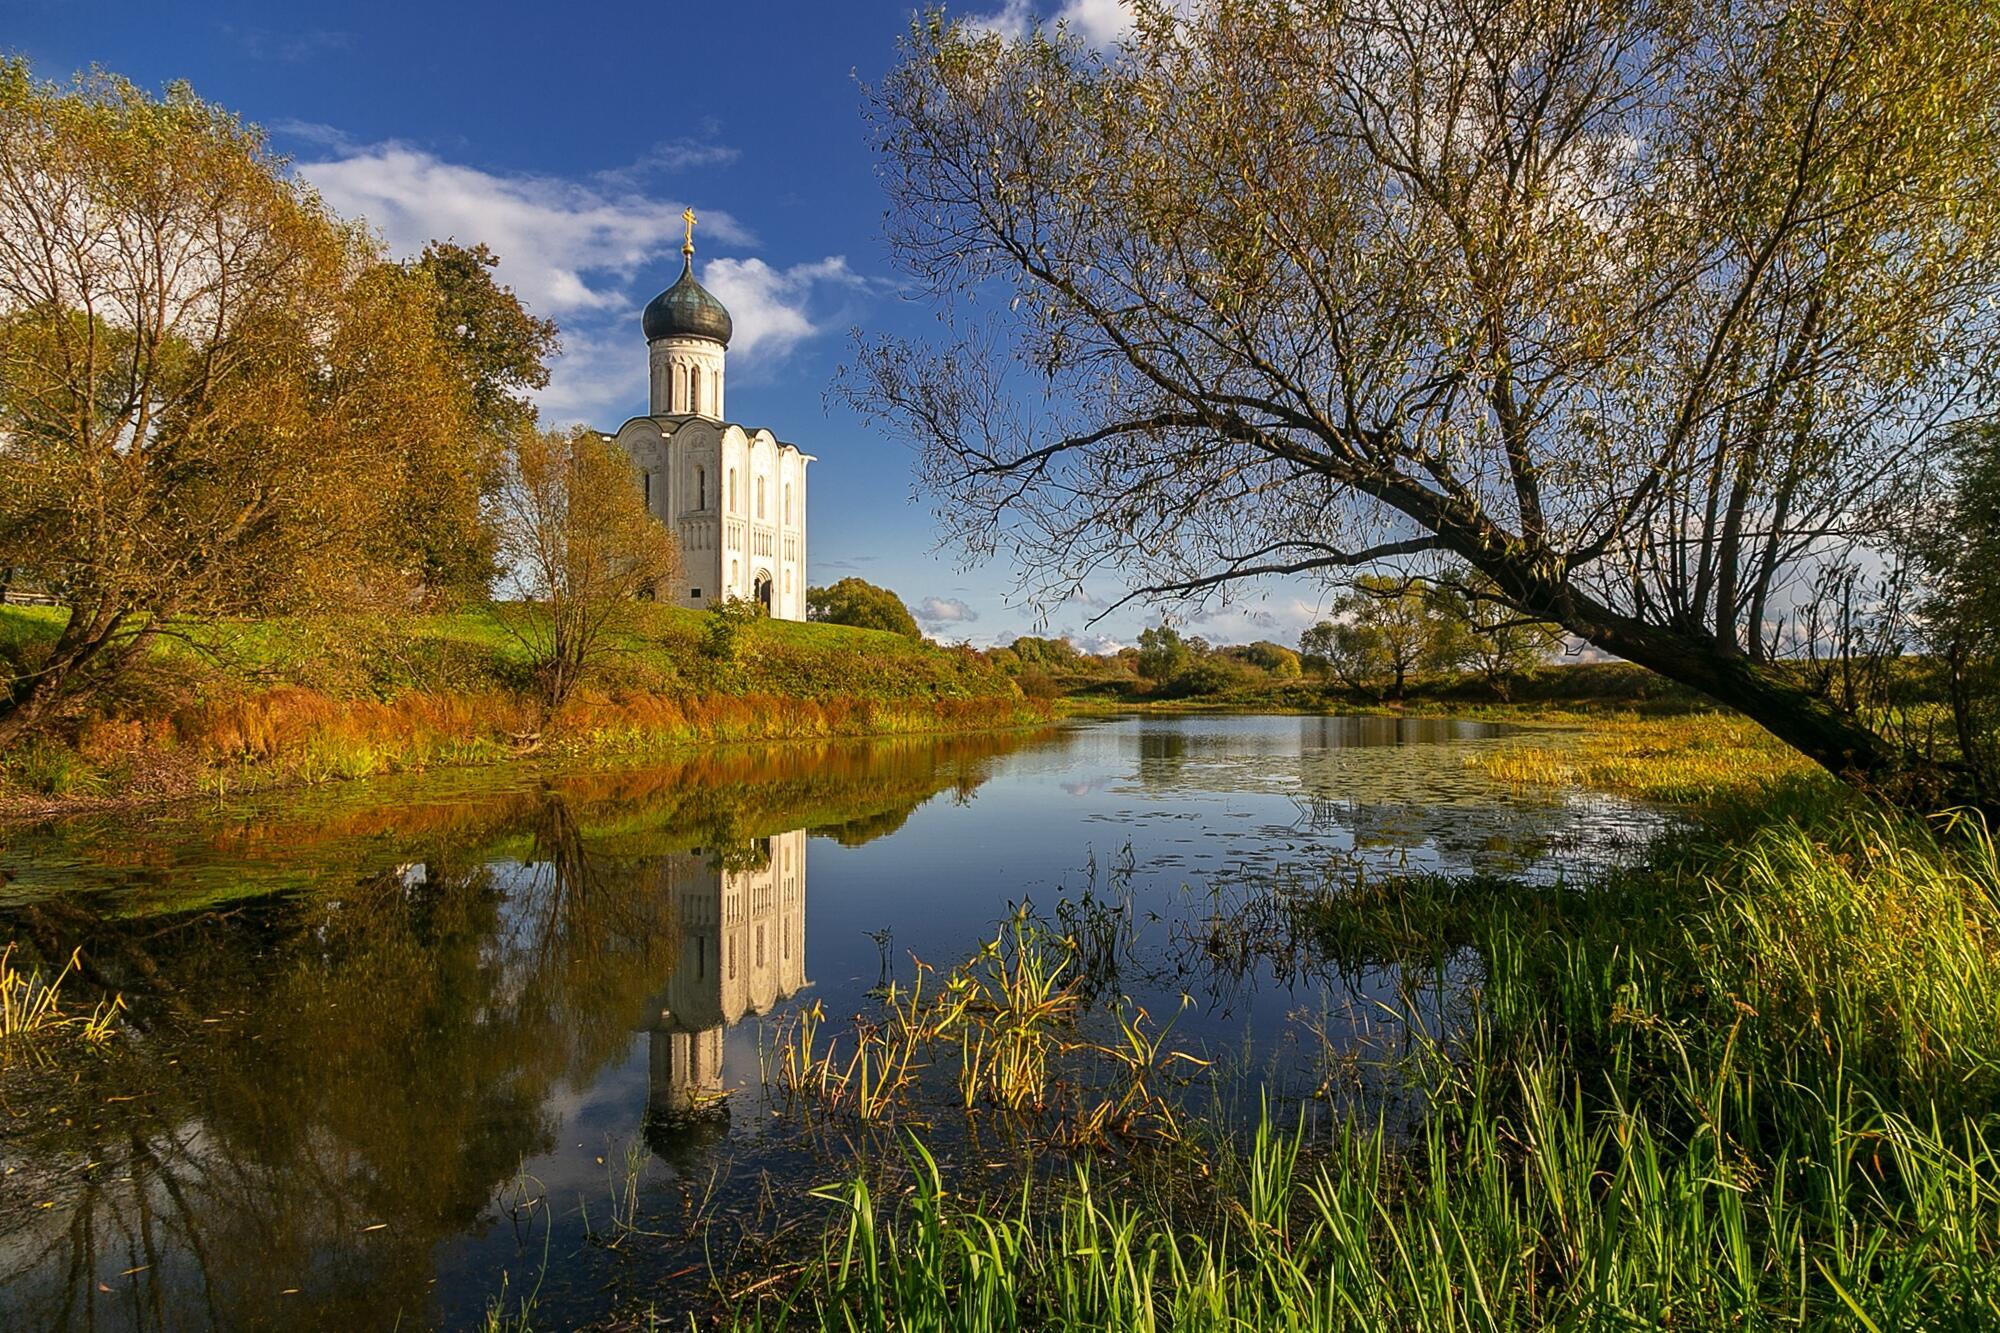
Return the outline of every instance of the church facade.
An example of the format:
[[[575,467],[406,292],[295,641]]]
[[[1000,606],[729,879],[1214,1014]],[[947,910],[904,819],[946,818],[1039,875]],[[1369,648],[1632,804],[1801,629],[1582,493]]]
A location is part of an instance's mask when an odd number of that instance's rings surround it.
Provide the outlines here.
[[[759,602],[774,618],[806,619],[806,471],[813,458],[766,429],[741,426],[726,418],[726,351],[734,327],[727,310],[694,278],[691,211],[681,277],[646,307],[641,321],[649,350],[649,413],[626,422],[613,437],[638,468],[648,507],[678,538],[682,569],[677,585],[656,594],[685,607],[704,608],[732,598]]]

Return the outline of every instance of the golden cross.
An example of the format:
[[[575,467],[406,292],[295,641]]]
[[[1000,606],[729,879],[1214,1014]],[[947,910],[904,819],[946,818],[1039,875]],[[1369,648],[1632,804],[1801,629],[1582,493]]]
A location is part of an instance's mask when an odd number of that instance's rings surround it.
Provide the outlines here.
[[[685,239],[683,249],[684,255],[691,256],[694,252],[692,237],[696,216],[691,207],[684,210],[682,215],[685,226]]]

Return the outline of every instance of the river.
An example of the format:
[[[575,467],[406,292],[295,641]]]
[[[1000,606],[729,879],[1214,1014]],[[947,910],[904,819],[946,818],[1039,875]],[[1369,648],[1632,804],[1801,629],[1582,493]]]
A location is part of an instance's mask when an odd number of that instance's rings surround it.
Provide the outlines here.
[[[650,1310],[667,1317],[701,1294],[711,1269],[767,1264],[828,1206],[808,1194],[871,1154],[899,1152],[897,1132],[812,1112],[772,1084],[777,1052],[808,1003],[837,1028],[894,984],[968,956],[1018,911],[1105,945],[1093,964],[1093,993],[1143,1007],[1179,1048],[1211,1062],[1179,1089],[1196,1113],[1225,1116],[1268,1095],[1314,1109],[1382,1096],[1352,1056],[1409,1039],[1408,1021],[1448,1027],[1466,963],[1300,968],[1231,947],[1218,928],[1280,882],[1421,872],[1577,881],[1641,848],[1663,817],[1612,796],[1520,795],[1467,760],[1509,740],[1495,725],[1437,719],[1200,716],[1083,721],[1039,732],[708,752],[633,770],[497,770],[416,776],[137,816],[96,816],[0,831],[0,937],[57,963],[80,947],[91,981],[124,996],[127,1027],[101,1051],[11,1060],[0,1081],[0,1328],[460,1327],[477,1323],[497,1293],[534,1294],[540,1320],[562,1327]],[[976,1116],[951,1118],[940,1103],[929,1129],[956,1170],[999,1169],[1024,1150]]]

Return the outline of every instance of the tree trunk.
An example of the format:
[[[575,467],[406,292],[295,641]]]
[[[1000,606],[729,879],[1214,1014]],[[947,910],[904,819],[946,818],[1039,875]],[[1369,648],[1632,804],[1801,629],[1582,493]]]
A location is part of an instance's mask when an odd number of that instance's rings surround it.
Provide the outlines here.
[[[1777,665],[1762,663],[1641,624],[1569,626],[1595,645],[1698,691],[1740,712],[1844,782],[1925,814],[1950,805],[1980,803],[1966,774],[1903,751],[1848,713],[1786,676]]]

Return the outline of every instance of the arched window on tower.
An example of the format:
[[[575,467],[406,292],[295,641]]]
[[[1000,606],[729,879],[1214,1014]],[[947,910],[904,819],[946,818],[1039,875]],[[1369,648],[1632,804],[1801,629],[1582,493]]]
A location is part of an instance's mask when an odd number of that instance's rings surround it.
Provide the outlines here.
[[[765,516],[765,479],[761,476],[756,479],[755,494],[755,516],[761,521]]]
[[[704,467],[697,465],[695,473],[697,505],[695,507],[698,512],[707,510],[706,485],[706,476]]]
[[[689,371],[690,390],[688,408],[689,414],[699,414],[701,410],[700,372],[698,368],[691,367]]]
[[[733,467],[728,470],[727,492],[727,503],[729,511],[733,514],[739,512],[736,481],[736,471]]]
[[[786,483],[784,487],[784,521],[788,526],[794,523],[792,496],[792,487],[790,483]]]

